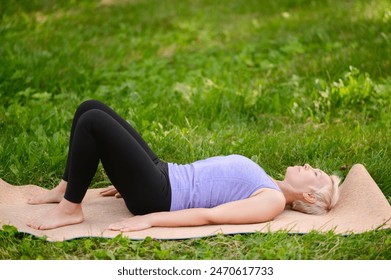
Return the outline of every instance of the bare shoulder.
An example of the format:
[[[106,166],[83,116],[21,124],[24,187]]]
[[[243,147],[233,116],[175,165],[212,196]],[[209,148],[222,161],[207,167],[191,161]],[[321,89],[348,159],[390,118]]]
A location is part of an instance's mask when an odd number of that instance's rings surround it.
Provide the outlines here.
[[[263,201],[267,200],[269,205],[275,205],[276,209],[277,208],[285,209],[286,201],[285,197],[281,191],[269,188],[261,188],[254,192],[250,197],[256,199],[263,200]]]

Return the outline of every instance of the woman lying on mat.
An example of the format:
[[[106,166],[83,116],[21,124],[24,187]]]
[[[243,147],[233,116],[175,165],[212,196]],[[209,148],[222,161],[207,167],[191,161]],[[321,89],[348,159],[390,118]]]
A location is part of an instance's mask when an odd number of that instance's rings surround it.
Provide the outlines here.
[[[192,226],[211,224],[239,224],[258,223],[272,220],[283,211],[287,204],[295,210],[313,214],[323,214],[335,205],[338,199],[338,186],[340,179],[334,175],[330,176],[321,170],[313,168],[309,165],[288,167],[283,181],[272,180],[260,166],[244,156],[234,155],[214,157],[185,165],[164,162],[159,159],[133,127],[102,102],[91,100],[81,104],[75,114],[71,128],[69,150],[65,171],[61,182],[53,189],[44,195],[29,199],[28,204],[59,203],[55,208],[41,218],[27,223],[32,228],[44,230],[80,223],[84,220],[81,203],[101,161],[106,172],[114,187],[108,188],[100,193],[105,196],[110,195],[122,196],[129,211],[136,216],[109,226],[110,230],[125,231],[135,231],[157,226],[167,227]]]

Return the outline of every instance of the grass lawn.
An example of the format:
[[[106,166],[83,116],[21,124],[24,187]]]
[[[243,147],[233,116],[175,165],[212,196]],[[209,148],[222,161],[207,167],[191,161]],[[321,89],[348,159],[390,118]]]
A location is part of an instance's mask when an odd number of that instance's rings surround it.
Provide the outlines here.
[[[0,177],[13,184],[35,184],[50,188],[57,184],[64,168],[71,120],[77,105],[86,99],[98,99],[111,106],[136,127],[159,156],[166,161],[185,163],[210,156],[235,153],[244,155],[259,163],[272,177],[281,178],[289,165],[308,163],[344,177],[355,162],[364,164],[387,198],[391,202],[391,20],[391,2],[384,0],[371,1],[241,0],[218,1],[206,0],[101,0],[91,1],[20,0],[0,2]],[[391,230],[383,230],[348,236],[312,232],[306,235],[295,235],[284,232],[211,237],[193,240],[169,241],[152,240],[134,241],[119,237],[112,239],[87,238],[53,243],[17,232],[14,228],[6,226],[0,232],[0,259],[391,259]],[[93,182],[93,188],[110,184],[101,167]]]

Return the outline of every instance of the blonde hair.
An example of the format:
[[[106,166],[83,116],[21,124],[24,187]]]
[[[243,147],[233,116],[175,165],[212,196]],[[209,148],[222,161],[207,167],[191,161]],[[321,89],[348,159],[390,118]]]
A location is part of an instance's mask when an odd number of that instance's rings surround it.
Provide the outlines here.
[[[297,200],[292,203],[292,209],[298,211],[310,214],[318,215],[327,213],[331,209],[335,206],[339,198],[339,185],[341,178],[335,175],[330,176],[332,183],[333,184],[324,186],[317,191],[313,193],[317,200],[313,203],[306,202]]]

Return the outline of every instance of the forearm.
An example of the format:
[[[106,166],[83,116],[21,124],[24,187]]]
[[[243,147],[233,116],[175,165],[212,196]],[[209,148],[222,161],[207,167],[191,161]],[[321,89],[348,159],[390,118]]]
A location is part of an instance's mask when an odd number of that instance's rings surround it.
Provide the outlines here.
[[[107,228],[111,230],[128,231],[135,231],[147,229],[153,227],[171,227],[192,226],[196,226],[203,225],[211,223],[211,220],[207,217],[210,216],[210,209],[194,208],[196,209],[189,209],[170,212],[158,212],[144,215],[136,216],[130,218],[120,222],[114,223]]]
[[[161,227],[197,226],[211,224],[238,224],[259,223],[269,221],[273,219],[283,211],[285,206],[285,198],[281,192],[274,190],[266,189],[256,196],[246,199],[223,204],[213,208],[198,208],[188,209],[170,212],[159,212],[150,214],[150,226]]]
[[[148,220],[150,221],[151,226],[156,227],[171,227],[192,226],[196,226],[210,224],[211,222],[208,216],[210,209],[202,208],[195,208],[191,209],[186,209],[177,211],[167,212],[158,212],[149,214]]]
[[[110,230],[131,231],[143,230],[152,227],[173,227],[198,226],[212,224],[235,224],[258,223],[271,220],[283,211],[285,204],[285,197],[278,191],[265,189],[262,193],[244,200],[235,201],[212,208],[197,208],[181,210],[169,212],[158,212],[139,216],[135,216],[126,220],[109,226]]]

